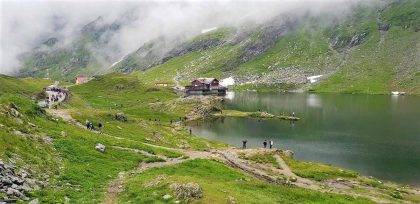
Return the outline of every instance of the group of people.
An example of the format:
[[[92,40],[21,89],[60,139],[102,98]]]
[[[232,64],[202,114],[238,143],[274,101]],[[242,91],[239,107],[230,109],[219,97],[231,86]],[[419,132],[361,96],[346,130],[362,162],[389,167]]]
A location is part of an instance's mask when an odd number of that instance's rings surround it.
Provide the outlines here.
[[[262,144],[263,146],[263,148],[267,148],[267,146],[270,150],[271,149],[274,147],[274,142],[273,140],[269,140],[271,141],[264,140]],[[247,142],[248,142],[247,140],[243,140],[242,143],[242,148],[245,149],[247,148]]]
[[[87,120],[86,121],[86,128],[89,130],[95,130],[95,128],[92,122]],[[102,123],[98,123],[98,127],[100,131],[101,130],[103,126],[103,124]]]

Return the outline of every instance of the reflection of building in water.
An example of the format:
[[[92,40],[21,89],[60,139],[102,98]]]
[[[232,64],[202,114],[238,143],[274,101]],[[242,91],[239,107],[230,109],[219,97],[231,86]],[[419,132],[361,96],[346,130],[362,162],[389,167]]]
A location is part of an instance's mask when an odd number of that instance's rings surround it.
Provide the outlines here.
[[[226,92],[225,98],[231,100],[233,100],[235,96],[235,92],[231,91],[227,91],[229,92]]]
[[[307,106],[312,107],[320,107],[322,106],[320,97],[315,94],[309,94],[306,99],[307,105]]]
[[[308,79],[310,83],[314,83],[318,81],[320,78],[321,77],[324,75],[317,75],[313,76],[307,77],[307,81]]]

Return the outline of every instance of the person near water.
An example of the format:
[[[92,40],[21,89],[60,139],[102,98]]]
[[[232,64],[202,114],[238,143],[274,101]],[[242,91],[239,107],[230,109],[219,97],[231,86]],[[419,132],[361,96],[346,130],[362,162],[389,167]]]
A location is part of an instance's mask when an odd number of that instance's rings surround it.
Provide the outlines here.
[[[272,149],[274,144],[274,143],[271,139],[269,143],[269,148]]]
[[[242,142],[243,146],[242,144],[243,149],[246,149],[247,140],[243,140]]]
[[[292,116],[295,117],[295,112],[292,112]]]
[[[267,140],[264,140],[263,145],[264,148],[267,148]]]

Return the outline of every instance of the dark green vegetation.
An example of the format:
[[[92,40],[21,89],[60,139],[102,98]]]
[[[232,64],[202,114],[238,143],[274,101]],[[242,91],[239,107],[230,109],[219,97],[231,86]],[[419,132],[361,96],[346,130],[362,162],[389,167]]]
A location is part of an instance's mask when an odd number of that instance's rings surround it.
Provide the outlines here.
[[[388,94],[392,91],[404,91],[411,94],[420,94],[420,88],[418,48],[420,23],[420,2],[415,0],[402,0],[400,1],[388,1],[380,3],[362,2],[353,8],[351,13],[344,18],[335,19],[327,14],[316,16],[290,17],[287,21],[279,17],[260,25],[238,29],[224,28],[197,36],[189,40],[160,38],[145,44],[112,67],[113,71],[129,72],[141,69],[139,75],[144,81],[174,83],[174,78],[183,84],[197,77],[216,77],[220,78],[234,76],[238,86],[234,89],[241,90],[250,89],[260,91],[283,91],[299,89],[321,92]],[[76,56],[91,59],[93,54],[83,51],[83,43],[78,43],[82,46],[73,46],[77,51],[70,53],[78,55],[73,57],[66,52],[54,52],[37,57],[26,58],[24,72],[39,77],[44,76],[48,68],[52,77],[69,79],[77,73],[93,74],[96,66],[94,60],[85,61]],[[315,84],[307,84],[307,76],[323,74],[322,82]],[[87,35],[82,42],[92,42],[92,35]],[[69,59],[77,59],[77,65],[68,65]],[[61,67],[74,67],[69,70],[62,72]],[[43,60],[42,64],[33,60]]]
[[[273,185],[264,183],[215,161],[205,160],[192,160],[176,166],[151,170],[132,178],[127,181],[127,190],[118,198],[122,202],[130,202],[142,203],[155,202],[159,203],[172,202],[177,199],[175,198],[166,201],[162,199],[162,195],[171,194],[169,185],[175,182],[182,183],[195,182],[202,186],[204,196],[198,201],[201,203],[226,203],[230,200],[239,203],[369,203],[369,200],[360,199],[356,199],[349,197],[325,194],[307,190],[291,187]],[[159,177],[164,179],[159,180]],[[156,185],[149,185],[152,183]]]

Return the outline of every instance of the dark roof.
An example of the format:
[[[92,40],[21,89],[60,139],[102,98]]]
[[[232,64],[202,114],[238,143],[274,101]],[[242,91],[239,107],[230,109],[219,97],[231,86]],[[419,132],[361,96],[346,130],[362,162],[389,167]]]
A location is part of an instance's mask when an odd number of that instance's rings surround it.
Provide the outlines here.
[[[196,80],[202,83],[209,84],[213,82],[214,80],[219,81],[217,79],[213,78],[200,78],[196,79]]]

